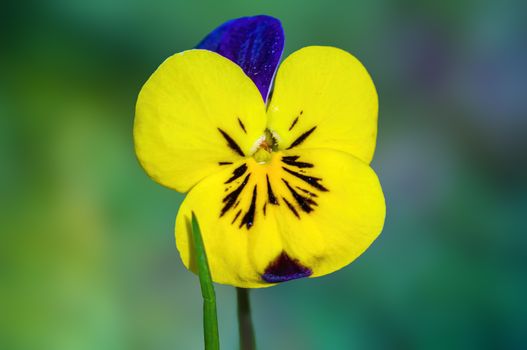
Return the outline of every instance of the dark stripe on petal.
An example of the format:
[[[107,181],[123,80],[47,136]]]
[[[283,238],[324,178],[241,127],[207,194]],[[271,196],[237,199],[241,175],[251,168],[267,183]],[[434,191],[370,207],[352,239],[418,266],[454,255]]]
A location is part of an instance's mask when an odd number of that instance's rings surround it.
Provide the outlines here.
[[[233,171],[233,173],[232,177],[228,179],[225,183],[226,184],[228,184],[232,182],[242,176],[247,170],[247,165],[244,163]]]
[[[262,276],[263,280],[270,283],[276,283],[288,281],[300,278],[308,277],[312,274],[312,270],[304,266],[297,260],[290,257],[283,251],[279,256],[268,265],[264,272]]]
[[[308,195],[312,197],[318,197],[318,195],[305,189],[298,186],[294,186],[298,189]]]
[[[224,197],[223,202],[225,204],[221,212],[220,217],[224,215],[235,203],[238,197],[246,185],[249,179],[250,175],[250,172],[245,178],[243,182],[233,191],[226,196]]]
[[[263,208],[263,213],[265,217],[266,213],[267,202],[265,202]]]
[[[304,175],[289,169],[285,167],[282,167],[285,171],[309,184],[315,188],[319,189],[321,191],[326,192],[329,190],[319,183],[322,179],[320,178]]]
[[[305,132],[296,139],[287,149],[291,149],[299,145],[305,141],[307,137],[309,137],[317,127],[318,126],[315,126],[309,130]]]
[[[235,224],[234,223],[237,219],[241,213],[241,209],[239,210],[238,211],[231,223],[231,224]]]
[[[274,205],[278,205],[278,201],[274,194],[270,184],[269,178],[267,174],[266,173],[267,187],[268,197],[269,203]]]
[[[218,164],[221,166],[226,165],[230,165],[234,163],[231,162],[219,162]]]
[[[288,130],[291,131],[298,121],[299,120],[299,116],[297,116],[292,123]]]
[[[244,225],[246,225],[246,228],[249,229],[253,226],[254,222],[255,209],[257,192],[257,187],[255,184],[253,191],[251,203],[250,207],[248,211],[244,216],[239,227],[241,228]]]
[[[292,204],[283,197],[282,197],[287,206],[293,213],[297,218],[301,218],[300,217],[297,211]]]
[[[312,168],[314,164],[310,163],[304,162],[299,162],[295,161],[300,157],[298,156],[288,156],[282,158],[282,161],[286,164],[300,168]]]
[[[282,179],[285,184],[302,210],[307,213],[309,213],[314,210],[311,206],[315,205],[316,206],[317,205],[312,199],[304,197],[294,190],[290,185],[285,179]]]
[[[229,147],[230,148],[242,157],[245,156],[243,152],[236,142],[224,131],[222,129],[218,128],[218,130],[226,140]]]
[[[247,133],[245,126],[241,120],[239,119],[241,118],[238,118],[238,122],[240,126],[245,133]]]

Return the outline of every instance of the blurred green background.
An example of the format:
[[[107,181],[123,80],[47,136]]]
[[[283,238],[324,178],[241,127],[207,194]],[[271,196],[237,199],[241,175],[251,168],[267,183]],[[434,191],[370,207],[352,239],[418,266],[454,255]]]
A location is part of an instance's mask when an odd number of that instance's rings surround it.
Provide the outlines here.
[[[333,45],[354,53],[371,72],[380,96],[379,135],[374,164],[387,198],[387,217],[383,234],[362,257],[345,269],[324,278],[300,280],[251,293],[259,349],[527,349],[527,164],[527,110],[526,106],[527,46],[526,1],[446,1],[442,2],[390,1],[197,1],[51,0],[47,1],[2,1],[0,13],[0,228],[0,349],[11,350],[201,349],[202,345],[201,306],[198,278],[185,270],[174,247],[173,224],[182,196],[151,181],[136,162],[132,141],[134,106],[140,87],[166,57],[194,46],[206,34],[227,19],[265,13],[282,19],[286,34],[286,55],[306,45]],[[221,342],[224,349],[237,349],[235,293],[232,287],[217,286]]]

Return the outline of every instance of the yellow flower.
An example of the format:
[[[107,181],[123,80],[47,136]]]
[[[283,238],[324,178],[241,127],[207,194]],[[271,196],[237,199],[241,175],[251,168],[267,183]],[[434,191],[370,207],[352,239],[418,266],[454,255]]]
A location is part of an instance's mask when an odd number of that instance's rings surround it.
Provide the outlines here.
[[[365,251],[382,230],[385,214],[385,202],[377,176],[370,167],[376,142],[378,101],[375,88],[369,75],[360,62],[347,52],[331,47],[312,46],[304,48],[290,55],[279,67],[272,96],[266,106],[257,87],[238,65],[214,52],[196,49],[176,54],[166,60],[146,82],[138,97],[134,129],[135,149],[141,164],[150,177],[159,183],[180,192],[189,192],[178,211],[175,230],[177,248],[186,267],[195,270],[192,253],[190,225],[191,211],[195,212],[200,224],[213,280],[219,283],[248,288],[271,286],[276,283],[302,277],[317,277],[333,272],[347,265]]]

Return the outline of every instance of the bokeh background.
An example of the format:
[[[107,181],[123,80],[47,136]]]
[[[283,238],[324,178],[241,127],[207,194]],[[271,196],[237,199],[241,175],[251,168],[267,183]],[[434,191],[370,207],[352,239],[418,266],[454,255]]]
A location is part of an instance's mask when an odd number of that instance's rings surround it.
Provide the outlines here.
[[[151,182],[139,166],[133,153],[132,128],[136,95],[147,78],[166,57],[194,46],[202,37],[226,19],[265,13],[282,19],[286,34],[286,55],[308,44],[333,45],[352,52],[367,66],[377,86],[380,98],[378,147],[373,165],[383,185],[387,201],[387,219],[382,235],[363,256],[345,269],[324,278],[296,281],[251,293],[259,349],[527,349],[527,107],[527,3],[523,1],[447,1],[437,2],[372,0],[365,2],[325,0],[211,1],[37,0],[33,1],[2,1],[0,13],[0,349],[10,350],[202,349],[201,302],[198,279],[184,268],[174,247],[173,223],[183,196]],[[236,295],[232,287],[217,286],[222,349],[237,349]]]

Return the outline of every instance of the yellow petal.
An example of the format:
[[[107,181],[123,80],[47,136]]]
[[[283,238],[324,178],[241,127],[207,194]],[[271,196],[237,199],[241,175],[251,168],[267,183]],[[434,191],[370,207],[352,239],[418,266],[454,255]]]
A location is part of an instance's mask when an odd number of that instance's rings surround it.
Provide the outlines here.
[[[274,131],[282,149],[286,149],[291,147],[300,149],[327,148],[344,151],[353,155],[369,164],[373,156],[376,140],[378,103],[376,91],[368,72],[354,56],[338,48],[313,46],[304,48],[292,54],[283,62],[278,71],[274,91],[268,111],[268,128]]]
[[[250,158],[225,168],[222,172],[206,178],[191,190],[182,204],[176,220],[176,243],[182,259],[187,267],[194,271],[189,224],[192,210],[196,213],[200,226],[214,282],[248,288],[266,287],[278,282],[303,277],[314,277],[327,274],[344,267],[360,255],[380,233],[384,222],[385,210],[384,198],[377,177],[371,168],[360,160],[344,152],[329,150],[290,150],[273,153],[269,163],[261,164]]]
[[[139,160],[146,172],[155,180],[163,185],[181,192],[185,192],[200,180],[211,173],[219,171],[227,164],[234,163],[249,153],[255,142],[263,133],[265,128],[265,106],[257,87],[243,72],[239,66],[218,54],[204,50],[190,50],[172,56],[162,63],[145,84],[138,97],[134,127],[135,150]]]

